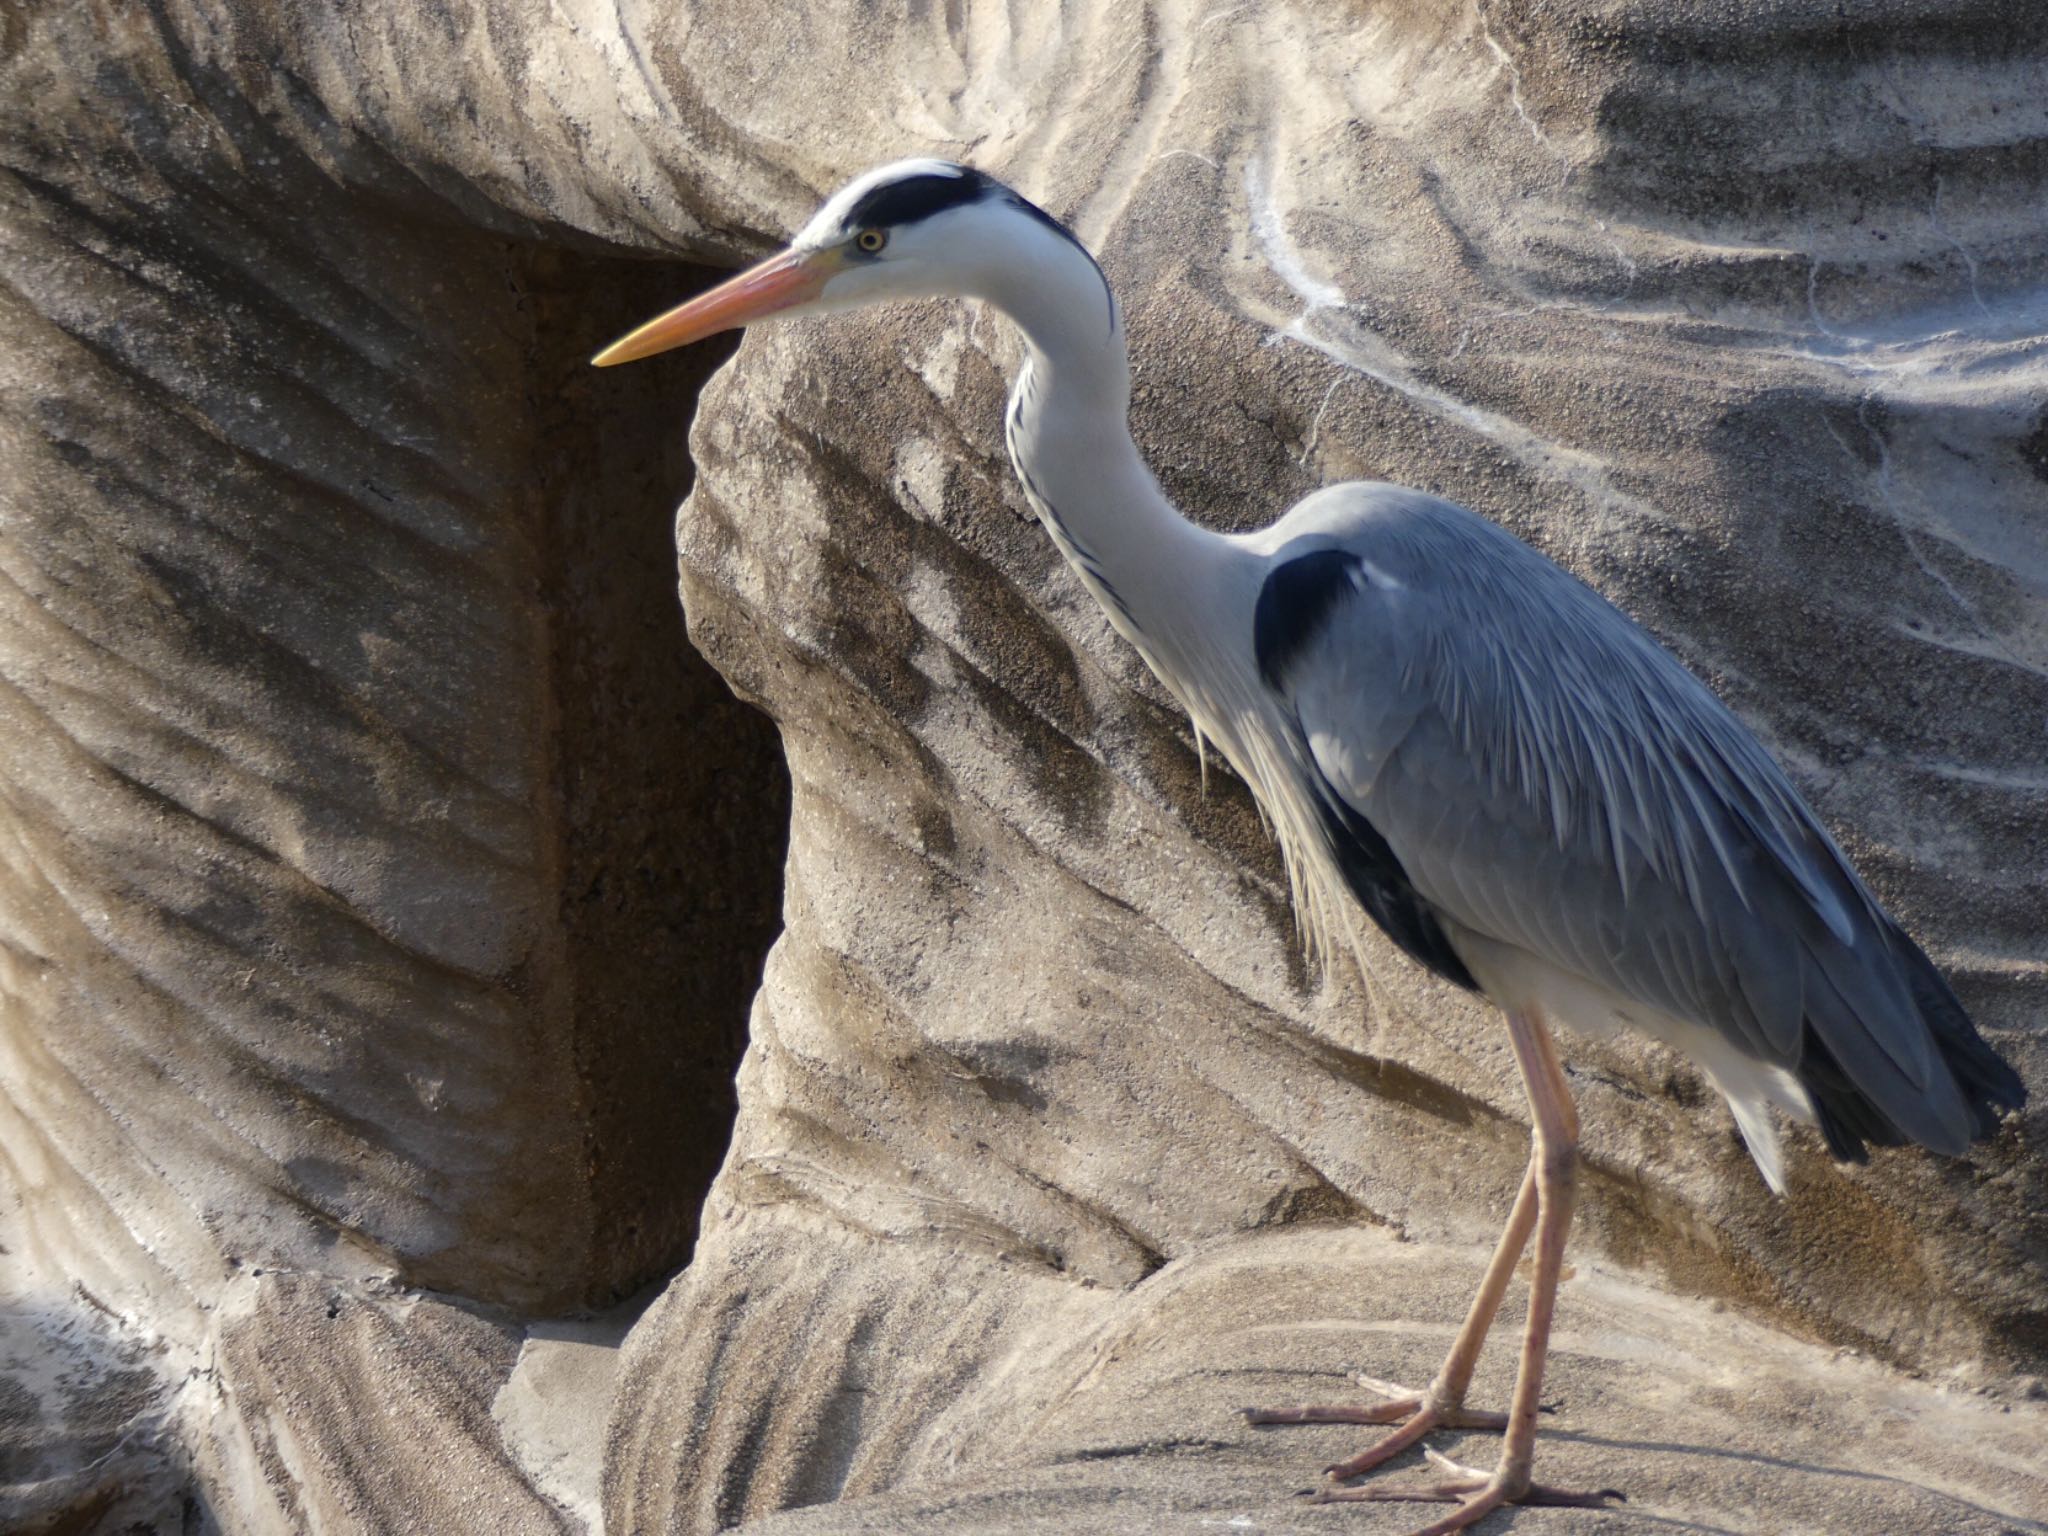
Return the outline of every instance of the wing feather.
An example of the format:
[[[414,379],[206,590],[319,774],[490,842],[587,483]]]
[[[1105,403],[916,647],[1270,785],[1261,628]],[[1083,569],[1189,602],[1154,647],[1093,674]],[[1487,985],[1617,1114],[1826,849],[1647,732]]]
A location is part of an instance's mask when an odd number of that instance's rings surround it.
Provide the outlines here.
[[[1276,569],[1310,551],[1324,564],[1348,556],[1373,576],[1329,587],[1313,624],[1287,634],[1284,663],[1267,675],[1291,708],[1329,791],[1381,836],[1424,904],[1455,926],[1522,949],[1625,998],[1719,1033],[1751,1060],[1794,1071],[1806,1060],[1868,1100],[1868,1112],[1818,1107],[1832,1144],[1889,1129],[1943,1151],[1959,1151],[1988,1112],[1965,1097],[1943,1055],[1954,1049],[1922,1015],[1932,968],[1878,906],[1781,770],[1727,709],[1643,630],[1569,574],[1467,510],[1417,493],[1372,486],[1338,523],[1275,555]],[[1995,1102],[2017,1102],[2017,1079],[1983,1089]]]

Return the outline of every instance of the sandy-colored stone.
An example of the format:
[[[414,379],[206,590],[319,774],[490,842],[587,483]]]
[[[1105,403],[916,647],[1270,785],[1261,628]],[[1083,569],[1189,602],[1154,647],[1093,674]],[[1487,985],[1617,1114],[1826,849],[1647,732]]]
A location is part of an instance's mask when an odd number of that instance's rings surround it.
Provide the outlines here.
[[[2016,193],[2044,123],[2003,81],[1973,107],[1956,88],[1892,96],[1894,49],[1951,48],[1953,87],[1990,20],[1961,10],[1902,33],[1784,6],[1731,7],[1710,26],[1671,26],[1645,7],[1374,15],[1362,25],[1253,6],[1040,37],[1021,101],[955,97],[979,157],[1075,221],[1127,302],[1136,363],[1135,429],[1171,495],[1212,527],[1257,524],[1321,480],[1385,476],[1464,499],[1579,570],[1658,631],[1753,721],[2029,1079],[2040,1080],[2037,872],[2047,851],[2035,738],[2043,695],[2038,202]],[[1520,1094],[1496,1019],[1377,949],[1370,979],[1301,976],[1271,856],[1234,785],[1199,799],[1192,743],[1020,506],[999,446],[1000,397],[1016,346],[1000,320],[936,305],[913,313],[804,322],[753,336],[703,400],[692,442],[701,478],[680,522],[685,598],[700,647],[780,722],[795,784],[787,923],[758,1002],[733,1153],[713,1198],[714,1240],[631,1341],[610,1453],[610,1520],[637,1530],[696,1530],[847,1492],[874,1493],[931,1478],[973,1494],[971,1472],[905,1450],[1005,1422],[1010,1361],[1058,1346],[1062,1323],[1024,1320],[1028,1275],[1114,1291],[1241,1235],[1317,1215],[1383,1223],[1424,1242],[1472,1242],[1501,1218],[1527,1149]],[[1903,1152],[1845,1174],[1801,1137],[1786,1201],[1769,1197],[1697,1074],[1648,1046],[1571,1049],[1591,1159],[1577,1247],[1842,1346],[1977,1382],[2038,1358],[2048,1278],[2040,1164],[2020,1126],[1958,1165]],[[1844,122],[1922,169],[1839,178]],[[1027,46],[980,11],[948,37],[972,58]],[[881,78],[940,79],[932,37],[909,31]],[[965,1253],[1004,1262],[964,1308],[947,1277]],[[1106,84],[1124,48],[1161,56],[1129,97]],[[1027,130],[1123,114],[1117,135]],[[1046,1465],[1034,1424],[1001,1458]]]
[[[1252,1429],[1234,1410],[1243,1402],[1366,1401],[1351,1372],[1425,1380],[1461,1319],[1456,1299],[1477,1282],[1485,1253],[1400,1243],[1384,1233],[1307,1227],[1232,1240],[1173,1263],[1134,1289],[1085,1291],[1049,1280],[1026,1286],[997,1369],[961,1382],[958,1395],[915,1414],[916,1393],[888,1390],[893,1372],[916,1368],[891,1358],[890,1302],[871,1293],[868,1353],[826,1346],[842,1393],[865,1393],[864,1442],[889,1464],[881,1479],[863,1454],[848,1461],[828,1422],[792,1449],[846,1471],[846,1501],[746,1523],[748,1536],[805,1536],[874,1531],[989,1535],[1082,1529],[1133,1536],[1164,1530],[1244,1530],[1278,1536],[1394,1536],[1424,1522],[1426,1505],[1310,1507],[1300,1493],[1372,1431],[1335,1427]],[[2037,1528],[2048,1508],[2048,1406],[1903,1380],[1893,1371],[1667,1295],[1600,1267],[1582,1265],[1562,1291],[1538,1475],[1562,1488],[1620,1488],[1627,1501],[1602,1512],[1550,1509],[1516,1516],[1514,1528],[1568,1536],[1647,1530],[1784,1536],[1857,1531],[1989,1536]],[[973,1312],[988,1269],[966,1262],[942,1283],[960,1311]],[[1499,1402],[1512,1386],[1512,1349],[1501,1348],[1482,1370],[1474,1392]],[[1498,1442],[1487,1435],[1443,1435],[1434,1443],[1453,1458],[1489,1465]],[[1382,1477],[1409,1480],[1429,1469],[1411,1454]],[[895,1491],[861,1496],[879,1480]]]
[[[509,1453],[531,1482],[591,1532],[602,1529],[601,1476],[608,1409],[616,1393],[620,1343],[643,1309],[643,1297],[595,1318],[543,1320],[528,1326],[517,1359],[493,1400],[491,1411]]]
[[[9,8],[0,29],[0,1244],[24,1362],[1,1367],[0,1444],[26,1448],[8,1518],[117,1518],[96,1479],[136,1454],[144,1502],[240,1530],[554,1528],[588,1521],[593,1453],[518,1415],[519,1350],[542,1313],[609,1302],[679,1261],[724,1139],[740,1002],[769,929],[785,818],[788,922],[756,1005],[739,1118],[695,1261],[628,1340],[602,1495],[612,1530],[690,1530],[852,1491],[862,1521],[1098,1520],[1121,1457],[1065,1465],[1079,1419],[1020,1429],[996,1482],[925,1449],[1022,1424],[1028,1372],[1091,1307],[1141,1333],[1171,1278],[1337,1220],[1462,1250],[1497,1221],[1523,1156],[1520,1096],[1493,1020],[1375,948],[1369,976],[1303,973],[1270,849],[1240,786],[1199,768],[1188,733],[1023,512],[999,451],[1007,332],[957,308],[803,325],[749,339],[696,418],[699,482],[677,529],[692,636],[728,681],[774,714],[790,770],[670,627],[668,522],[704,357],[590,376],[579,356],[703,277],[627,256],[733,263],[779,239],[847,174],[907,152],[970,156],[1073,221],[1125,296],[1138,363],[1135,427],[1170,493],[1212,526],[1255,524],[1326,479],[1384,475],[1459,497],[1550,551],[1655,628],[1756,726],[2036,1090],[2036,1108],[1964,1164],[1897,1152],[1846,1175],[1799,1141],[1789,1200],[1767,1198],[1697,1074],[1645,1046],[1573,1052],[1591,1162],[1576,1253],[1654,1286],[1968,1386],[2048,1365],[2048,1166],[2040,1156],[2048,613],[2044,20],[2023,0],[1415,5],[494,6],[169,4]],[[1148,1437],[1217,1444],[1140,1463],[1115,1519],[1134,1529],[1274,1495],[1207,1393],[1152,1385]],[[1646,1371],[1601,1367],[1603,1432],[1864,1473],[1878,1465],[1784,1396],[1755,1429],[1682,1439]],[[1716,1454],[1709,1528],[1750,1529],[1807,1474]],[[91,1374],[154,1373],[62,1433],[46,1386],[92,1315]],[[1993,1459],[1910,1466],[1975,1509],[2000,1510]],[[1361,1250],[1295,1252],[1306,1294],[1344,1296]],[[1223,1302],[1185,1330],[1191,1372],[1231,1359]],[[1930,1507],[1797,1504],[1847,1531]]]
[[[282,1535],[303,1531],[489,1531],[554,1536],[582,1529],[534,1488],[507,1452],[490,1409],[515,1362],[521,1346],[513,1328],[431,1297],[359,1295],[313,1276],[270,1271],[230,1287],[221,1300],[218,1405],[223,1421],[205,1448],[215,1463],[203,1469],[209,1483],[236,1496],[218,1515],[226,1529]]]

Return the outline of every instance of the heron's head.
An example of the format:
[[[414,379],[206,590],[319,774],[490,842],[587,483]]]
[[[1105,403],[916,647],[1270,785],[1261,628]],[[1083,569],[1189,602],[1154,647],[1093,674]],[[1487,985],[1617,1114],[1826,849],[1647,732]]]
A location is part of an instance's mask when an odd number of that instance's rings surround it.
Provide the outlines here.
[[[632,361],[773,316],[822,313],[875,303],[952,296],[1009,300],[1021,283],[1056,281],[1067,268],[1092,273],[1091,287],[1102,282],[1091,258],[1054,219],[1007,187],[975,169],[945,161],[924,159],[899,162],[866,173],[829,199],[785,251],[633,331],[592,358],[597,367]],[[1108,293],[1104,286],[1091,297],[1099,315]]]

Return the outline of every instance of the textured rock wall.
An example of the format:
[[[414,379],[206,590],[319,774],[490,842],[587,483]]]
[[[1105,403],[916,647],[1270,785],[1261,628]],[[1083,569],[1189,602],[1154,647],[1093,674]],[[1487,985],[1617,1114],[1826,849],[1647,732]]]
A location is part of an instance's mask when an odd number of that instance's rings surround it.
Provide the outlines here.
[[[1893,905],[1945,960],[1990,1033],[2037,1077],[2042,801],[2041,311],[2039,37],[2014,37],[2015,13],[1869,21],[1755,6],[1698,30],[1638,8],[1574,17],[1490,8],[1449,21],[1376,12],[1361,26],[1260,9],[1205,18],[1161,7],[1133,30],[1030,39],[973,16],[943,41],[909,29],[884,39],[885,78],[968,81],[1001,56],[1025,100],[970,117],[971,82],[937,148],[969,146],[1077,221],[1127,300],[1138,361],[1136,427],[1171,493],[1213,526],[1254,524],[1322,478],[1383,475],[1463,498],[1587,574],[1710,675],[1783,755]],[[1016,1373],[1078,1326],[1039,1315],[1047,1276],[1109,1294],[1307,1217],[1380,1221],[1420,1240],[1469,1241],[1506,1206],[1526,1149],[1519,1095],[1494,1019],[1392,961],[1311,990],[1290,966],[1277,878],[1240,796],[1190,802],[1197,769],[1184,732],[1025,517],[1000,458],[998,399],[1014,346],[998,322],[937,310],[763,333],[706,398],[693,441],[703,478],[681,518],[685,597],[700,647],[782,722],[796,786],[787,929],[757,1004],[738,1135],[694,1270],[630,1340],[609,1465],[614,1524],[696,1530],[776,1507],[1063,1461],[1086,1365],[1034,1398]],[[1902,1153],[1845,1176],[1803,1141],[1790,1200],[1769,1199],[1700,1078],[1659,1052],[1574,1050],[1592,1166],[1579,1244],[1847,1346],[1926,1367],[2039,1364],[2045,1291],[2041,1167],[2021,1129],[1957,1165]]]
[[[1253,525],[1322,480],[1383,475],[1461,498],[1556,555],[1654,627],[1755,725],[2040,1094],[2048,631],[2044,26],[2022,5],[1639,4],[1593,6],[854,8],[65,5],[0,19],[0,327],[0,754],[0,1325],[94,1384],[72,1419],[36,1372],[9,1366],[7,1518],[207,1520],[233,1530],[589,1527],[598,1468],[542,1466],[506,1404],[535,1395],[540,1314],[609,1300],[682,1258],[728,1114],[737,1004],[771,928],[788,825],[787,922],[754,1005],[737,1125],[692,1263],[627,1338],[601,1496],[612,1530],[703,1530],[790,1505],[890,1490],[1002,1469],[1059,1513],[1058,1466],[1116,1451],[1115,1428],[1241,1470],[1212,1419],[1262,1371],[1428,1369],[1436,1292],[1500,1216],[1524,1157],[1521,1098],[1495,1021],[1375,948],[1369,976],[1303,973],[1272,856],[1241,787],[1211,768],[1021,508],[998,449],[1010,339],[998,321],[945,307],[763,331],[703,395],[691,448],[702,475],[677,524],[691,637],[731,685],[774,715],[788,764],[669,628],[667,511],[689,479],[680,436],[710,356],[590,376],[575,359],[697,278],[628,254],[733,262],[785,234],[846,174],[909,151],[971,156],[1075,223],[1125,296],[1138,359],[1135,428],[1170,492],[1213,526]],[[1847,1176],[1802,1141],[1788,1201],[1769,1199],[1697,1076],[1656,1051],[1573,1051],[1592,1166],[1569,1293],[1608,1432],[1699,1425],[1688,1518],[1791,1496],[1727,1480],[1772,1444],[1702,1409],[1744,1382],[1660,1394],[1638,1365],[1666,1330],[1794,1381],[1814,1360],[1605,1290],[1593,1256],[1801,1333],[1973,1384],[2048,1365],[2048,1194],[2038,1110],[1963,1165],[1892,1153]],[[1948,1488],[1986,1520],[2048,1514],[2023,1465],[2041,1417],[1982,1421],[1863,1384],[1978,1459],[1805,1441],[1810,1399],[1772,1397],[1788,1461]],[[1446,1280],[1402,1286],[1328,1223],[1377,1225],[1444,1259]],[[1151,1376],[1153,1341],[1209,1329],[1208,1376]],[[1302,1304],[1261,1323],[1271,1254]],[[1905,1491],[1854,1529],[1925,1527]],[[1239,1496],[1235,1471],[1186,1495],[1212,1513]],[[603,1414],[604,1372],[564,1412]]]
[[[308,1490],[374,1470],[346,1459],[349,1412],[441,1371],[435,1338],[360,1383],[306,1338],[342,1316],[297,1294],[226,1319],[247,1276],[318,1276],[301,1287],[422,1286],[525,1315],[611,1302],[686,1258],[702,1189],[724,1151],[744,1012],[777,917],[787,789],[772,731],[690,653],[674,598],[670,513],[690,478],[681,431],[715,350],[622,386],[583,367],[591,328],[620,327],[698,276],[567,247],[413,172],[335,124],[303,81],[190,15],[58,7],[10,17],[0,620],[0,912],[0,1161],[13,1337],[68,1349],[74,1310],[150,1342],[180,1413],[198,1412],[230,1448],[252,1433],[302,1448],[251,1460],[216,1511],[228,1529],[338,1520],[354,1495]],[[44,1392],[43,1429],[4,1481],[40,1483],[97,1455]],[[29,1509],[102,1496],[90,1477],[80,1492],[47,1487]],[[490,1433],[492,1476],[519,1482]]]

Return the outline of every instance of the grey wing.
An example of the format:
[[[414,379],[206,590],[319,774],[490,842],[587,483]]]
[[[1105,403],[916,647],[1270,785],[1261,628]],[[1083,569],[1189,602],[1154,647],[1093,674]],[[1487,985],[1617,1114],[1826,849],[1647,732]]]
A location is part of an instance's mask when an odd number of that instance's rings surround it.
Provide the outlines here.
[[[1717,1033],[1745,1057],[1797,1073],[1838,1156],[1906,1138],[1954,1154],[1996,1121],[1991,1104],[2018,1103],[2018,1082],[1981,1040],[1925,956],[1882,912],[1776,764],[1725,706],[1638,626],[1570,575],[1472,513],[1416,493],[1380,497],[1373,516],[1275,555],[1275,570],[1303,554],[1342,551],[1356,566],[1268,678],[1285,697],[1328,791],[1382,837],[1421,900],[1453,926],[1521,949],[1623,997]]]

